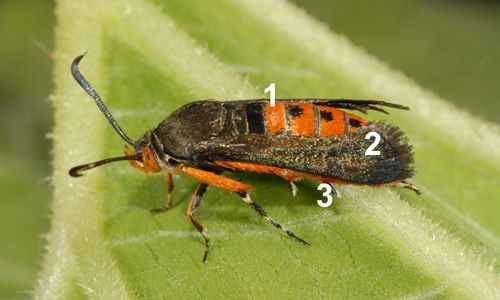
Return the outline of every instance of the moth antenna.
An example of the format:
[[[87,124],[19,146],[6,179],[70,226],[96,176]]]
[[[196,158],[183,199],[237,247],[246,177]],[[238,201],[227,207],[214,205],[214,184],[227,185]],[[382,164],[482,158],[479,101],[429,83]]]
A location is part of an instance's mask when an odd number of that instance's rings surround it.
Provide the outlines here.
[[[74,78],[78,83],[93,100],[109,122],[124,141],[131,145],[135,142],[127,136],[113,117],[105,105],[100,97],[83,75],[80,72],[78,67],[79,63],[86,53],[76,57],[73,61],[71,65],[71,71]]]
[[[141,153],[140,153],[133,156],[124,156],[108,158],[103,160],[98,161],[81,165],[74,167],[69,170],[69,175],[73,177],[78,177],[82,176],[81,172],[91,169],[95,168],[102,165],[117,161],[132,160],[140,160],[141,156]]]

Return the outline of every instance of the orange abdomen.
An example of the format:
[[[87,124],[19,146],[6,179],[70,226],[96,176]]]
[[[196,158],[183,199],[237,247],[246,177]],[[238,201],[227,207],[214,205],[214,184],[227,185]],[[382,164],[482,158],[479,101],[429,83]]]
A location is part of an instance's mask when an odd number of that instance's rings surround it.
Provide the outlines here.
[[[357,128],[367,123],[368,121],[356,115],[348,113],[332,107],[318,105],[310,103],[294,102],[286,102],[276,101],[275,106],[271,107],[270,103],[266,103],[264,110],[265,121],[267,133],[271,135],[277,134],[281,134],[293,136],[308,136],[312,137],[323,136],[331,136],[344,134],[347,131],[352,132]]]

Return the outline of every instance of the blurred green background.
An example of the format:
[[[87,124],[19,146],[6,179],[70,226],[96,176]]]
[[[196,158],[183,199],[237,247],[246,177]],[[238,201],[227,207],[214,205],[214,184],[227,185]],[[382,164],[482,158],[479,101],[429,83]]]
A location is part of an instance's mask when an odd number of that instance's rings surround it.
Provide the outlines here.
[[[42,0],[7,1],[1,0],[0,5],[0,143],[0,299],[30,298],[30,292],[39,268],[44,244],[43,234],[48,231],[50,212],[50,132],[52,123],[50,98],[51,82],[51,65],[50,52],[53,47],[54,1]],[[344,34],[355,44],[416,80],[419,84],[483,119],[500,123],[500,18],[500,2],[494,1],[436,0],[326,1],[295,0],[294,2],[338,33]],[[332,95],[332,97],[349,97],[349,95]]]

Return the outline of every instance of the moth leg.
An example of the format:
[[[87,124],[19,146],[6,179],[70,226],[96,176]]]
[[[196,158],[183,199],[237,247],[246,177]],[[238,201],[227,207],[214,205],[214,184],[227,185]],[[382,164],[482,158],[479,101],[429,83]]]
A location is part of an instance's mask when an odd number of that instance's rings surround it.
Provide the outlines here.
[[[201,182],[206,184],[215,186],[229,191],[237,192],[245,192],[250,189],[250,186],[241,182],[216,174],[216,173],[182,165],[181,165],[175,169]]]
[[[338,191],[334,186],[332,182],[324,182],[327,184],[331,187],[332,192],[335,197],[339,199],[341,198],[341,195],[339,191],[338,193]]]
[[[399,187],[407,189],[414,191],[417,195],[420,195],[421,193],[418,187],[414,186],[414,185],[405,181],[397,181],[399,182],[394,182],[386,184],[383,186]]]
[[[167,193],[168,193],[167,197],[167,201],[166,205],[167,209],[171,207],[172,203],[172,192],[174,188],[174,185],[172,175],[171,173],[167,173],[165,176],[165,181],[167,188]]]
[[[247,192],[238,192],[240,193],[236,193],[241,197],[243,201],[249,205],[254,208],[254,209],[259,215],[263,217],[274,226],[278,229],[282,230],[284,232],[289,236],[293,238],[294,238],[300,242],[305,245],[309,245],[309,243],[297,236],[292,232],[288,229],[276,221],[270,216],[267,213],[261,206],[252,200]]]
[[[194,217],[194,213],[195,213],[208,186],[207,184],[203,183],[199,183],[189,203],[187,208],[186,213],[191,223],[199,232],[203,238],[205,242],[205,249],[203,259],[202,261],[205,262],[207,258],[208,254],[209,244],[209,240],[208,235],[203,227]]]
[[[291,192],[293,197],[295,197],[296,196],[298,192],[298,188],[297,187],[293,181],[286,181],[288,182],[288,186]]]
[[[412,184],[405,181],[400,181],[402,182],[398,182],[394,185],[400,187],[414,191],[417,195],[420,195],[421,193],[418,187]]]
[[[167,210],[171,207],[172,203],[172,193],[174,186],[172,175],[171,173],[167,173],[165,176],[165,181],[167,188],[167,198],[166,200],[160,208],[155,208],[150,210],[151,213],[154,214],[163,212]]]
[[[177,170],[198,180],[207,185],[213,185],[223,189],[235,192],[248,204],[256,210],[258,214],[262,216],[274,226],[284,232],[289,236],[294,238],[305,245],[310,245],[306,241],[302,239],[276,221],[265,212],[263,208],[251,199],[247,192],[250,188],[250,186],[235,180],[227,178],[212,172],[182,165],[176,168]],[[206,244],[208,250],[208,241]]]

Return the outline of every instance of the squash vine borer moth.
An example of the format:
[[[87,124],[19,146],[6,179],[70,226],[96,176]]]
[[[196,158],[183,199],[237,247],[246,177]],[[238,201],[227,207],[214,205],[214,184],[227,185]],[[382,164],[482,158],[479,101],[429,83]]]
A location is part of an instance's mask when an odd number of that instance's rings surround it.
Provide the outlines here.
[[[114,119],[99,96],[80,72],[78,66],[83,55],[75,58],[71,66],[72,75],[96,104],[116,131],[133,149],[126,146],[125,156],[115,157],[74,167],[68,173],[74,177],[81,176],[81,172],[110,162],[126,160],[139,171],[149,174],[161,172],[165,173],[168,196],[162,207],[150,211],[155,213],[167,210],[171,206],[173,184],[171,172],[180,172],[200,181],[188,205],[186,213],[191,223],[201,234],[205,242],[204,262],[208,256],[209,239],[206,231],[194,215],[208,186],[212,185],[235,193],[274,226],[305,245],[309,244],[269,216],[264,209],[249,197],[250,185],[222,176],[223,172],[243,171],[274,174],[288,180],[294,196],[297,190],[294,182],[303,179],[313,179],[330,185],[336,195],[333,184],[344,184],[404,187],[419,193],[416,187],[405,181],[414,175],[412,149],[401,131],[396,127],[383,122],[370,122],[360,116],[345,112],[345,110],[356,110],[364,113],[371,110],[387,113],[382,107],[408,110],[405,106],[382,101],[337,99],[277,99],[273,108],[266,99],[231,101],[200,101],[189,103],[173,113],[155,128],[136,141],[129,138]],[[377,147],[381,155],[370,156],[364,154],[371,143],[366,137],[369,132],[377,132],[381,139]]]

